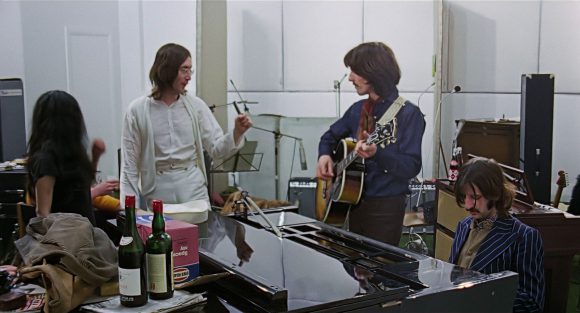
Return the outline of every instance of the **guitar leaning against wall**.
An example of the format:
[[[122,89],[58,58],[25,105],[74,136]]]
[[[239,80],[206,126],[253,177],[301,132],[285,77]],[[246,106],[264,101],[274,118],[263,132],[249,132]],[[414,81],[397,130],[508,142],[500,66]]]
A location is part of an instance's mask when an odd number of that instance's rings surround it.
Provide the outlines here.
[[[556,183],[558,187],[557,188],[555,196],[552,205],[553,207],[558,208],[560,201],[563,189],[568,186],[568,176],[566,172],[562,170],[558,171],[558,179]]]
[[[354,150],[356,145],[355,141],[351,139],[343,139],[338,144],[332,156],[334,163],[333,173],[336,175],[330,180],[326,180],[319,178],[317,182],[315,208],[316,218],[321,221],[333,225],[342,225],[347,217],[348,211],[351,205],[357,204],[361,197],[363,188],[365,166],[364,161]],[[370,144],[380,144],[386,141],[394,141],[396,137],[396,118],[392,122],[384,125],[376,124],[375,131],[369,135],[367,142]]]

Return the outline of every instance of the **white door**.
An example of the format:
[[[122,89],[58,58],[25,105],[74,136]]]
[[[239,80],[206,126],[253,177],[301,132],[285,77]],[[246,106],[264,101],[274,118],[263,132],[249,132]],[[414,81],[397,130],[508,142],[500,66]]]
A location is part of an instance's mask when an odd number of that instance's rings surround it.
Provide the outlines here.
[[[99,166],[103,177],[117,175],[117,150],[120,146],[120,138],[123,106],[121,102],[118,21],[118,5],[116,1],[21,1],[25,74],[24,88],[27,100],[27,125],[30,124],[33,107],[38,96],[44,92],[53,89],[59,89],[69,92],[78,100],[83,112],[89,136],[91,139],[101,137],[107,145],[107,151],[101,159]]]

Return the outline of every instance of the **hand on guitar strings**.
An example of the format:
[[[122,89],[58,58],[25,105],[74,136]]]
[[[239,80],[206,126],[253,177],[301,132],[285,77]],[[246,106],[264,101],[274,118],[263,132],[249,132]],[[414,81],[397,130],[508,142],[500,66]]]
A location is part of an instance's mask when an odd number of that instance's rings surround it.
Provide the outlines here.
[[[377,152],[377,148],[376,144],[367,144],[367,140],[369,136],[368,132],[364,131],[363,132],[363,138],[356,143],[355,150],[358,155],[364,159],[373,157],[376,153]]]
[[[319,159],[317,165],[316,172],[316,176],[319,178],[327,180],[332,179],[332,177],[334,177],[333,169],[334,165],[331,156],[327,155],[322,155]]]

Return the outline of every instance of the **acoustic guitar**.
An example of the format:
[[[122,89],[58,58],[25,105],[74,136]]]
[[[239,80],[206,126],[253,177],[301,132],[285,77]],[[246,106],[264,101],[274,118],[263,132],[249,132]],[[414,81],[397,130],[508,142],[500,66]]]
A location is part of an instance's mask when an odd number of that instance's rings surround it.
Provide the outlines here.
[[[557,188],[555,196],[553,202],[552,206],[556,208],[558,208],[563,189],[568,186],[569,182],[568,181],[568,176],[566,172],[562,170],[558,171],[558,178],[556,183],[558,187]]]
[[[343,139],[338,144],[333,153],[334,168],[333,169],[334,177],[330,180],[318,178],[316,190],[315,212],[317,220],[333,225],[342,225],[347,216],[350,205],[357,204],[361,197],[363,188],[365,166],[364,161],[355,151],[356,142],[351,139]],[[396,118],[391,122],[384,125],[376,124],[375,130],[369,136],[366,141],[370,144],[380,144],[385,141],[392,142],[396,141]]]

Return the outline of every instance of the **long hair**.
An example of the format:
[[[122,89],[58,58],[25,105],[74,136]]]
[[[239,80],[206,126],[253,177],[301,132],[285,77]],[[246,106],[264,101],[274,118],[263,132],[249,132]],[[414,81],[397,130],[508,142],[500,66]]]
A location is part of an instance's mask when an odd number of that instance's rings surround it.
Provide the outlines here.
[[[43,94],[38,98],[33,111],[31,132],[27,149],[29,173],[28,178],[28,189],[30,196],[35,197],[34,189],[34,183],[31,171],[36,165],[40,157],[39,153],[51,154],[55,160],[58,171],[64,175],[77,175],[90,182],[94,176],[94,170],[87,154],[85,144],[88,138],[84,119],[79,105],[76,99],[65,91],[53,90]]]
[[[344,60],[345,66],[350,68],[353,72],[367,80],[377,94],[383,99],[393,92],[400,80],[401,76],[401,72],[393,51],[385,44],[381,42],[368,42],[360,44],[352,49],[345,55]]]
[[[474,185],[479,189],[483,197],[489,200],[488,210],[495,206],[498,216],[503,217],[507,217],[515,195],[515,186],[508,182],[503,173],[502,169],[495,160],[481,157],[477,157],[470,160],[463,165],[460,169],[459,175],[455,184],[455,189],[456,201],[459,206],[464,206],[466,196],[463,191],[466,187],[474,189]]]
[[[190,52],[183,46],[173,43],[169,43],[164,45],[157,51],[154,62],[150,70],[149,76],[152,86],[151,97],[158,100],[167,89],[171,88],[177,76],[180,67],[187,58],[191,56]]]

